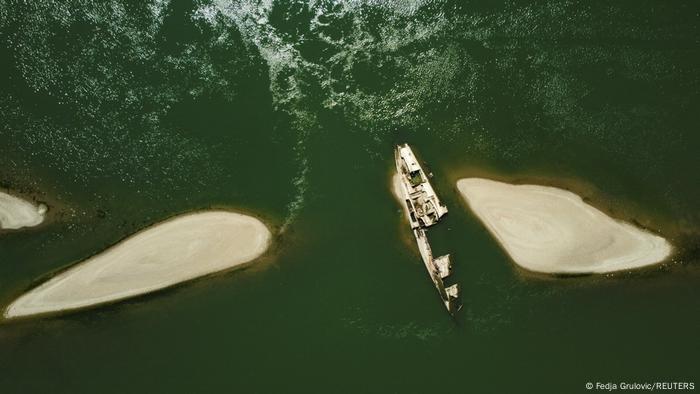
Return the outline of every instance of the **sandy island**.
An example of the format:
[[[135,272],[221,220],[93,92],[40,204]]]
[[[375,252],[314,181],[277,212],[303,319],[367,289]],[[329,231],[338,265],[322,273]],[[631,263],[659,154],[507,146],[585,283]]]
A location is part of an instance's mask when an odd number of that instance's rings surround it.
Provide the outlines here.
[[[158,290],[188,280],[243,264],[257,258],[267,249],[271,239],[271,233],[261,221],[250,216],[224,211],[207,211],[179,216],[142,231],[99,254],[61,273],[15,300],[5,311],[4,316],[8,318],[75,309],[122,299]]]
[[[533,185],[515,185],[478,178],[468,178],[457,181],[457,188],[470,207],[515,262],[522,267],[535,272],[572,274],[585,273],[602,273],[636,268],[660,262],[670,255],[672,247],[665,239],[624,222],[613,219],[597,209],[585,203],[578,195],[558,188]]]
[[[47,207],[43,204],[35,205],[30,202],[24,200],[2,192],[0,192],[0,229],[19,229],[25,227],[30,227],[38,225],[43,222]]]

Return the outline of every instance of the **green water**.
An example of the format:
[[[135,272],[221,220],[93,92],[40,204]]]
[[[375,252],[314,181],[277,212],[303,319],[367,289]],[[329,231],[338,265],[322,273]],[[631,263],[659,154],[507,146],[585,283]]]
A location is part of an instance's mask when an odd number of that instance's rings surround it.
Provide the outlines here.
[[[276,246],[261,263],[246,270],[220,274],[126,302],[62,316],[0,323],[0,393],[259,392],[423,393],[427,392],[556,393],[585,392],[585,382],[685,381],[698,383],[700,311],[699,291],[700,155],[700,6],[694,1],[545,2],[489,1],[214,1],[82,1],[0,1],[0,188],[49,203],[53,212],[45,226],[0,235],[0,302],[3,306],[45,276],[98,252],[137,230],[178,213],[209,207],[228,207],[256,213],[276,229]],[[617,216],[636,221],[666,236],[679,250],[674,259],[654,268],[597,277],[549,278],[526,273],[515,266],[460,201],[453,184],[459,177],[485,174],[507,180],[533,181],[571,188]],[[447,315],[423,267],[388,188],[395,142],[411,142],[435,175],[434,185],[451,212],[430,234],[435,250],[453,253],[455,281],[462,285],[464,307],[453,320]]]

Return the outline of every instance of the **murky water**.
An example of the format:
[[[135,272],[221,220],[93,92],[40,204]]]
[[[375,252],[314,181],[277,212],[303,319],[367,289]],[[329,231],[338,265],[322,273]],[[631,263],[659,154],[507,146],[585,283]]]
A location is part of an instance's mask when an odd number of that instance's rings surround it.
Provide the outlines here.
[[[54,215],[46,225],[26,231],[0,234],[0,304],[5,305],[40,278],[97,252],[149,224],[181,212],[206,207],[234,207],[257,213],[275,227],[278,242],[271,256],[256,267],[213,277],[116,305],[59,317],[0,324],[0,384],[3,392],[429,392],[580,392],[587,381],[696,381],[700,317],[698,260],[700,108],[700,7],[694,2],[625,1],[608,4],[566,0],[545,3],[433,1],[221,1],[2,2],[0,9],[0,187],[50,204]],[[666,236],[679,250],[671,262],[649,269],[600,277],[545,278],[518,270],[460,201],[453,185],[458,177],[485,174],[496,178],[550,184],[575,190],[615,216],[632,220]],[[411,142],[434,173],[434,185],[450,209],[446,222],[430,234],[437,252],[453,254],[456,281],[462,284],[465,306],[454,322],[443,310],[388,189],[393,143]]]

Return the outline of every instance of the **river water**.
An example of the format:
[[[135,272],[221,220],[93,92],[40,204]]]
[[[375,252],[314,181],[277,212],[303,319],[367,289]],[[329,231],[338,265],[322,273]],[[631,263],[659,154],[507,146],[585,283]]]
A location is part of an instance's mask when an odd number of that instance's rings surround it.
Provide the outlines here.
[[[246,270],[224,273],[122,303],[61,316],[0,323],[0,386],[2,392],[115,392],[495,392],[585,392],[586,382],[697,381],[699,304],[700,142],[700,8],[695,1],[542,2],[496,1],[80,1],[56,1],[0,2],[0,188],[52,206],[48,222],[36,229],[0,234],[0,304],[4,305],[41,280],[147,226],[178,213],[212,207],[255,213],[275,228],[275,248],[258,264]],[[534,275],[515,266],[460,200],[453,184],[465,175],[553,185],[574,190],[602,209],[666,236],[677,248],[673,258],[657,267],[609,275],[557,278]],[[437,253],[452,253],[456,281],[462,285],[464,307],[453,320],[447,315],[412,243],[400,210],[388,191],[395,143],[410,142],[434,174],[434,185],[451,212],[429,235]]]

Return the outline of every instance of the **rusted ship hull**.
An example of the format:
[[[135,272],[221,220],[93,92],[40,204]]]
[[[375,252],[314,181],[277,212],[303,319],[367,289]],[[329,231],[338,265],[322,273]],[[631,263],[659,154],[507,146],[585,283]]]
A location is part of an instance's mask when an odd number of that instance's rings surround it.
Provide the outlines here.
[[[427,176],[410,147],[406,144],[396,146],[395,152],[396,168],[400,178],[400,188],[399,192],[406,207],[407,217],[417,243],[422,260],[448,311],[453,314],[461,308],[459,296],[459,286],[455,284],[447,286],[444,281],[451,273],[451,263],[450,256],[446,255],[435,258],[427,238],[427,228],[437,224],[442,217],[447,213],[447,208],[442,204],[429,181]]]

